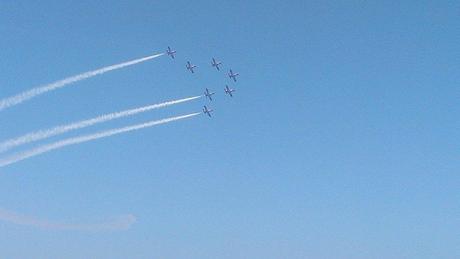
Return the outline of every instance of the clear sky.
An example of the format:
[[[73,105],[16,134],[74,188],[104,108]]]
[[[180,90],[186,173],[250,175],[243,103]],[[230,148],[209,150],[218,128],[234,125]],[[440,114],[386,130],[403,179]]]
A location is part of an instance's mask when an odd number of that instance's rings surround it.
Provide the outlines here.
[[[147,62],[86,80],[0,112],[0,141],[32,131],[120,110],[201,94],[206,87],[218,92],[210,106],[216,110],[212,119],[202,116],[65,148],[34,157],[0,169],[0,212],[33,225],[27,226],[0,219],[0,258],[460,258],[460,226],[460,107],[460,1],[79,1],[6,1],[0,1],[0,99],[82,72],[164,51],[169,44],[178,51],[176,61],[164,56]],[[208,101],[201,99],[72,132],[19,150],[69,137],[199,111]],[[211,56],[223,61],[223,72],[216,72],[210,65]],[[230,67],[241,74],[236,84],[224,74]],[[186,71],[185,63],[188,59],[199,66],[195,75]],[[225,83],[238,90],[232,99],[223,94]],[[124,228],[114,230],[110,226],[123,219],[130,220]]]

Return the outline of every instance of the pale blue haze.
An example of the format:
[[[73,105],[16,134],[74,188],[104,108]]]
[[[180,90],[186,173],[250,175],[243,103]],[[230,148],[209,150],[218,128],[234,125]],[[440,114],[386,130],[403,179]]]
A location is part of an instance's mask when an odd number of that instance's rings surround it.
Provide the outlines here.
[[[460,258],[460,32],[460,1],[102,1],[0,1],[0,99],[31,88],[93,69],[165,51],[168,44],[178,51],[176,61],[165,56],[148,62],[102,75],[47,94],[0,112],[0,141],[32,131],[102,114],[199,94],[207,87],[218,92],[210,106],[216,110],[211,120],[204,116],[56,150],[0,169],[0,208],[50,221],[90,223],[121,215],[132,214],[138,219],[127,231],[73,231],[42,229],[0,221],[0,258],[350,258]],[[209,102],[202,99],[92,127],[62,136],[67,137],[198,111]],[[213,56],[222,61],[224,72],[218,72],[209,65]],[[241,74],[236,84],[224,74],[230,67]],[[225,83],[236,89],[233,100],[223,94]],[[193,75],[184,69],[187,59],[199,66]]]

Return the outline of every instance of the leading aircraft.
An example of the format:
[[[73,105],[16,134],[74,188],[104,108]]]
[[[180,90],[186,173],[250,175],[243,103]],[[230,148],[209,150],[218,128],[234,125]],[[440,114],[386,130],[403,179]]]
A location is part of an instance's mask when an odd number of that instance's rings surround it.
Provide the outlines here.
[[[171,56],[172,59],[174,59],[174,55],[176,52],[177,51],[173,50],[168,46],[167,53],[167,55]]]
[[[204,95],[208,98],[209,98],[210,101],[212,101],[212,95],[216,94],[214,92],[210,92],[208,88],[207,87],[204,93]]]
[[[188,60],[187,63],[186,68],[189,70],[193,73],[194,73],[194,70],[193,69],[197,67],[196,65],[192,65]]]
[[[212,63],[211,63],[214,68],[215,66],[217,70],[220,70],[219,65],[223,64],[221,63],[223,62],[216,61],[215,58],[212,58]]]
[[[203,113],[206,114],[210,117],[211,117],[211,112],[213,112],[213,110],[212,109],[208,109],[206,105],[203,107]]]
[[[236,82],[236,76],[240,75],[238,73],[234,73],[231,68],[228,74],[228,76]]]
[[[234,92],[237,90],[229,88],[227,84],[225,88],[226,89],[224,89],[226,94],[227,94],[231,97],[233,97],[232,92]]]

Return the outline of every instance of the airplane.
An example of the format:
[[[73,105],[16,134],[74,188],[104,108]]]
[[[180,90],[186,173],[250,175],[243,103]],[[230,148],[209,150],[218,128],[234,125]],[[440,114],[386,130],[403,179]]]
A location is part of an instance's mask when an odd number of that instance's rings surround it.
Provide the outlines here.
[[[192,65],[188,60],[187,63],[186,68],[189,70],[193,73],[194,73],[194,70],[193,69],[197,67],[196,65]]]
[[[206,105],[203,107],[203,112],[209,116],[210,117],[211,117],[211,113],[213,110],[212,109],[208,109]]]
[[[216,61],[215,58],[212,58],[212,63],[211,63],[214,68],[215,66],[217,70],[220,70],[219,65],[223,64],[221,63],[223,62]]]
[[[167,53],[167,55],[171,56],[172,59],[174,59],[174,55],[176,52],[177,51],[173,50],[168,46]]]
[[[233,73],[232,69],[230,69],[228,76],[236,82],[236,76],[240,75],[237,73]]]
[[[208,98],[209,98],[210,101],[212,101],[212,95],[216,94],[213,92],[211,93],[207,87],[206,90],[204,93],[204,95]]]
[[[224,89],[226,94],[229,94],[230,97],[233,97],[232,92],[234,92],[237,90],[229,88],[227,84],[225,88],[226,89]]]

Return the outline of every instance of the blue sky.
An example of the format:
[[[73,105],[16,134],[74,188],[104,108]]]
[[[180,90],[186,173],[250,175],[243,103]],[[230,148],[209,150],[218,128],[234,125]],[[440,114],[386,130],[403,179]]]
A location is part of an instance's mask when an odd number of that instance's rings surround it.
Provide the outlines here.
[[[199,94],[207,87],[218,92],[212,106],[216,111],[212,120],[204,116],[57,150],[0,169],[0,209],[51,222],[80,223],[104,222],[118,216],[133,215],[137,221],[126,230],[90,231],[37,228],[0,221],[0,258],[458,258],[460,220],[459,105],[460,26],[458,1],[376,1],[134,1],[58,1],[39,1],[1,1],[0,6],[0,99],[81,72],[164,51],[168,44],[178,50],[176,61],[164,57],[90,79],[45,95],[1,112],[0,141],[32,131],[116,111]],[[198,111],[207,101],[202,99],[69,133],[62,138]],[[235,84],[208,65],[213,56],[223,61],[224,70],[232,68],[242,74]],[[225,83],[237,89],[233,100],[223,95]],[[198,65],[197,73],[192,75],[184,69],[187,59]]]

